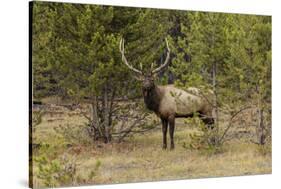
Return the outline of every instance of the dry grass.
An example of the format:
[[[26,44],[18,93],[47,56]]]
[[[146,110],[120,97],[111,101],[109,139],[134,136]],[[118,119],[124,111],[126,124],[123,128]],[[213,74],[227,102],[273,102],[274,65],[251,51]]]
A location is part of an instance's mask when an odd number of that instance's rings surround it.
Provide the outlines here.
[[[112,147],[110,152],[105,152],[99,156],[103,163],[102,169],[96,179],[96,183],[109,183],[148,181],[158,180],[179,179],[206,177],[229,176],[237,175],[260,174],[271,173],[271,156],[268,154],[264,156],[260,155],[255,144],[226,144],[222,153],[215,155],[204,155],[197,151],[191,151],[187,150],[181,146],[181,142],[184,138],[185,133],[182,131],[175,136],[177,145],[175,150],[171,151],[162,151],[160,145],[161,141],[161,137],[160,133],[147,134],[136,138],[130,147],[124,145],[124,150],[120,150],[120,146],[117,148]],[[92,160],[89,160],[83,163],[86,164]]]
[[[55,115],[45,115],[42,122],[34,134],[36,138],[37,142],[42,142],[55,146],[56,153],[52,158],[60,157],[61,154],[66,153],[76,158],[78,165],[76,174],[79,179],[78,183],[70,183],[70,185],[89,184],[122,183],[129,182],[152,181],[158,180],[183,179],[239,175],[262,174],[268,174],[272,172],[271,149],[269,146],[261,148],[254,144],[249,142],[234,140],[225,143],[221,153],[215,154],[202,153],[200,150],[189,150],[183,147],[183,143],[189,141],[189,133],[197,132],[196,128],[189,128],[180,120],[177,121],[175,135],[175,143],[176,147],[173,151],[161,149],[162,136],[160,127],[154,131],[140,135],[135,136],[122,143],[118,143],[106,144],[100,143],[84,145],[79,144],[75,144],[69,147],[65,147],[66,142],[59,134],[55,132],[54,127],[67,124],[76,127],[82,127],[86,121],[80,115],[65,113],[59,116]],[[34,180],[35,187],[41,187],[43,182],[36,175],[38,172],[37,163],[34,163],[34,171],[35,175]],[[100,161],[101,165],[96,174],[89,178],[91,171],[95,169],[96,161]],[[39,152],[33,156],[43,155]]]

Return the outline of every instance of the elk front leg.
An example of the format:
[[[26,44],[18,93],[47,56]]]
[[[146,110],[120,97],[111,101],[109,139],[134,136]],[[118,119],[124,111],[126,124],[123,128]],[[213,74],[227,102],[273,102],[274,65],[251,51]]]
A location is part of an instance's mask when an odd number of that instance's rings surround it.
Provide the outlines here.
[[[175,117],[174,116],[170,116],[168,122],[169,120],[169,127],[170,141],[171,143],[170,148],[171,150],[174,149],[174,133],[175,121]]]
[[[163,149],[166,149],[167,147],[167,138],[166,134],[167,136],[167,131],[168,123],[166,119],[161,119],[162,123],[162,127],[163,139]]]

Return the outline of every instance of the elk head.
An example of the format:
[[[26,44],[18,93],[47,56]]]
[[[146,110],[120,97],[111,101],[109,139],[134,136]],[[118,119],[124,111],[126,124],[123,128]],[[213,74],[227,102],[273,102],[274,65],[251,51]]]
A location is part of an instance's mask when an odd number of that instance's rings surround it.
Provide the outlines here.
[[[156,75],[165,69],[168,65],[169,64],[170,52],[169,46],[167,38],[165,38],[165,40],[167,48],[167,53],[165,61],[161,66],[155,69],[153,69],[153,64],[151,64],[151,69],[149,70],[145,73],[141,70],[139,70],[135,68],[131,65],[128,62],[125,56],[124,41],[123,37],[120,41],[120,43],[119,47],[122,57],[122,62],[132,71],[136,74],[135,77],[139,80],[143,82],[143,93],[145,97],[148,95],[149,91],[151,91],[154,87],[155,89],[154,76]]]

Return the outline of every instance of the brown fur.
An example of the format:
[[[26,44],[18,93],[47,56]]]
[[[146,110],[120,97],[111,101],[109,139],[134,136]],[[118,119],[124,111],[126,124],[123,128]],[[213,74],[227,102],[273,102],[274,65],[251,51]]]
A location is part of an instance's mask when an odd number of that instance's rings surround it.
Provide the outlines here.
[[[147,108],[155,112],[157,116],[161,119],[162,123],[163,141],[163,148],[166,149],[167,147],[167,140],[166,138],[168,126],[169,126],[169,131],[171,143],[171,149],[175,148],[174,147],[174,141],[173,141],[175,122],[175,118],[184,117],[193,117],[197,113],[202,120],[207,124],[213,124],[214,121],[212,117],[212,108],[209,100],[211,100],[210,97],[211,91],[208,97],[200,95],[200,90],[196,88],[190,88],[186,91],[177,88],[172,85],[160,86],[155,85],[153,80],[149,79],[150,83],[145,78],[143,87],[144,101]]]

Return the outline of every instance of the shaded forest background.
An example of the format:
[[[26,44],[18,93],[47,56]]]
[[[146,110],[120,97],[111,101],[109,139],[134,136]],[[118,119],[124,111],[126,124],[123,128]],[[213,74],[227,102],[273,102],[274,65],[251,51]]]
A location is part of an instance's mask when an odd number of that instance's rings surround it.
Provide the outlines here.
[[[168,72],[160,74],[158,81],[163,84],[172,83],[184,89],[190,86],[213,89],[216,93],[218,106],[232,112],[248,105],[257,106],[261,118],[264,113],[271,114],[271,17],[262,16],[181,11],[87,5],[35,2],[33,10],[32,56],[33,74],[33,95],[35,100],[55,95],[72,101],[76,105],[87,100],[91,107],[91,114],[88,118],[95,138],[104,138],[109,141],[117,120],[135,117],[134,121],[138,127],[142,126],[145,114],[125,112],[130,107],[121,107],[114,101],[123,100],[135,102],[133,106],[142,110],[140,103],[136,100],[141,96],[140,87],[141,83],[133,79],[133,75],[121,62],[121,56],[118,50],[118,44],[121,37],[125,37],[128,60],[137,69],[148,70],[153,62],[158,67],[165,58],[164,38],[168,37],[172,51],[172,56]]]
[[[215,93],[216,99],[215,104],[217,129],[211,133],[205,130],[197,120],[185,120],[186,124],[198,125],[204,134],[199,136],[192,135],[194,143],[190,144],[189,148],[198,148],[203,145],[219,147],[230,138],[240,139],[235,135],[228,134],[237,125],[250,126],[255,129],[255,139],[251,141],[256,144],[263,145],[271,142],[271,17],[267,16],[201,12],[121,7],[102,6],[79,4],[34,2],[32,9],[32,36],[33,112],[31,134],[32,147],[49,148],[44,144],[40,143],[36,134],[36,128],[42,121],[42,117],[55,109],[50,104],[42,109],[42,104],[53,98],[57,99],[52,104],[60,105],[71,111],[76,110],[86,121],[83,130],[93,143],[100,141],[107,143],[120,142],[139,133],[149,132],[157,127],[158,121],[144,106],[141,95],[141,84],[121,61],[121,55],[118,49],[120,39],[124,37],[126,45],[126,57],[133,66],[141,70],[149,70],[153,62],[154,68],[162,64],[166,56],[165,37],[169,41],[171,52],[170,65],[166,72],[160,73],[156,79],[158,84],[173,84],[183,89],[194,86],[203,90],[212,89]],[[42,167],[39,172],[49,186],[54,186],[52,174],[56,168],[56,164],[49,167]],[[68,127],[56,127],[56,132],[62,132],[70,138],[82,137],[81,131]],[[44,165],[49,161],[40,156],[36,161]],[[66,173],[66,180],[73,177]],[[209,139],[216,136],[216,142]],[[98,161],[95,166],[100,166]]]

